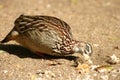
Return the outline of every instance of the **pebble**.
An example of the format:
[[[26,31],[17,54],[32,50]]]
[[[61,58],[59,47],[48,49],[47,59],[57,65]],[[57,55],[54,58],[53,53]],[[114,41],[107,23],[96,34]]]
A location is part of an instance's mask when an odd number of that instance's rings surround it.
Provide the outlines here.
[[[110,64],[116,64],[120,62],[120,58],[116,57],[116,55],[114,54],[111,56],[107,56],[110,58],[106,61]]]
[[[103,80],[109,80],[109,79],[108,75],[104,75],[99,77]]]
[[[8,70],[3,70],[3,73],[8,73]]]

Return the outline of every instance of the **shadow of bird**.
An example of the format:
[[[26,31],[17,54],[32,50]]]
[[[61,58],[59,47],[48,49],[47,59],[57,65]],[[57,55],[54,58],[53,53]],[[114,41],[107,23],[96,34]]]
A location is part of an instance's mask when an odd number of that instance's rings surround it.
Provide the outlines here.
[[[61,56],[63,57],[59,56],[53,56],[45,54],[41,54],[45,56],[43,57],[44,56],[39,56],[30,51],[30,50],[19,45],[11,44],[0,44],[0,50],[2,50],[8,52],[10,54],[12,54],[18,56],[20,58],[26,58],[30,57],[28,58],[41,59],[61,59],[59,58],[63,59],[72,60],[76,58],[77,57],[71,56]]]

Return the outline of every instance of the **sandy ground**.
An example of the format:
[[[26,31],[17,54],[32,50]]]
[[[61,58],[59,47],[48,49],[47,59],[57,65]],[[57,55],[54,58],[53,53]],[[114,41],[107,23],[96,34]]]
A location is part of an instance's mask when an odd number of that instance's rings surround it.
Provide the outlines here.
[[[94,65],[110,65],[106,62],[108,58],[107,56],[112,56],[113,54],[119,58],[120,58],[120,0],[0,0],[0,23],[1,21],[0,28],[0,40],[2,40],[13,27],[14,25],[14,20],[22,14],[35,15],[48,15],[57,17],[64,20],[65,21],[71,26],[73,34],[75,39],[82,41],[86,41],[91,43],[93,47],[93,53],[91,57]],[[100,72],[93,70],[87,73],[79,73],[79,72],[76,68],[72,66],[73,62],[74,61],[68,60],[63,58],[50,60],[51,59],[44,59],[34,54],[28,50],[20,46],[17,46],[15,42],[11,41],[5,45],[4,44],[0,44],[0,80],[114,80],[112,79],[120,80],[120,65],[119,63],[112,65],[109,66],[113,68],[108,71]],[[104,66],[103,69],[105,68],[106,69]],[[55,65],[50,65],[53,64]]]

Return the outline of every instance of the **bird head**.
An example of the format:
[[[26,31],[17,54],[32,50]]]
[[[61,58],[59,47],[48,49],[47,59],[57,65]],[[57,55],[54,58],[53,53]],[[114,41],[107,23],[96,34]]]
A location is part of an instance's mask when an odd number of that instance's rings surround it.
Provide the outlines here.
[[[85,54],[89,55],[89,57],[92,53],[92,47],[89,43],[83,42],[79,42],[76,44],[75,45],[73,48],[73,52],[77,53],[81,53],[82,55]]]

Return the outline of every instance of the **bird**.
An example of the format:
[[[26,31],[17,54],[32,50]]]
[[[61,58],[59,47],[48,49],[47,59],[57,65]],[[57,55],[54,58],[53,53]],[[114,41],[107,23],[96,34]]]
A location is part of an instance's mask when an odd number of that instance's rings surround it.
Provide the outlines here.
[[[90,56],[91,56],[92,52],[92,47],[90,43],[82,41],[79,41],[74,39],[72,34],[71,27],[64,21],[56,17],[43,15],[21,15],[15,20],[13,29],[9,32],[7,36],[1,41],[1,43],[5,43],[10,41],[13,40],[17,42],[23,46],[23,47],[27,48],[33,52],[37,54],[41,54],[41,53],[53,56],[63,56],[74,55],[76,53],[81,55],[84,56],[84,54]]]

